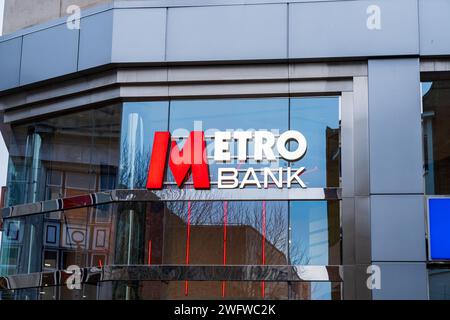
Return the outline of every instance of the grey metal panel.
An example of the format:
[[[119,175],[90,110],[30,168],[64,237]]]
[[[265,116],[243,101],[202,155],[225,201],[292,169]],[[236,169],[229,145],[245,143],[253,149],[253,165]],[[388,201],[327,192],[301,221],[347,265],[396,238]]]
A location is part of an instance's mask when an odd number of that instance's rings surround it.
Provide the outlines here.
[[[169,8],[168,12],[167,57],[168,61],[215,60],[260,59],[279,59],[287,57],[287,4],[274,5],[252,5],[178,8]]]
[[[150,0],[152,1],[144,0],[115,0],[114,7],[117,8],[123,8],[134,7],[138,5],[144,7],[186,7],[209,6],[231,5],[256,4],[279,3],[313,2],[340,1],[353,1],[351,0]]]
[[[369,265],[365,264],[364,265],[360,265],[356,264],[357,265],[352,266],[354,270],[355,292],[356,297],[354,298],[357,300],[372,300],[372,291],[368,288],[367,283],[368,278],[370,275],[368,272]],[[344,282],[344,286],[345,288],[345,284]]]
[[[213,95],[222,96],[240,96],[263,95],[289,95],[289,82],[262,82],[260,83],[228,83],[218,84],[214,83],[210,84],[198,84],[176,85],[169,86],[168,94],[172,97],[184,97],[215,96]],[[144,92],[140,92],[140,94],[144,94]]]
[[[355,210],[354,214],[355,224],[355,264],[370,264],[372,260],[371,257],[371,232],[370,205],[370,197],[360,197],[358,196],[354,198],[355,204]]]
[[[79,57],[78,70],[86,69],[110,63],[112,56],[112,44],[113,22],[113,10],[109,10],[104,12],[90,16],[81,19],[80,28],[80,38]]]
[[[77,57],[79,34],[78,30],[70,30],[64,25],[60,25],[23,36],[22,63],[20,78],[20,84],[22,85],[72,73],[77,71]]]
[[[114,18],[112,48],[112,62],[143,62],[164,61],[165,57],[166,8],[159,8],[157,9],[118,9],[114,10]]]
[[[293,63],[289,64],[289,79],[302,78],[327,78],[344,77],[367,76],[367,61],[353,61],[349,62],[339,61],[334,62],[330,62],[325,65],[320,62],[297,63]]]
[[[22,37],[21,37],[3,42],[0,42],[0,90],[5,90],[19,85],[19,82],[21,57]]]
[[[82,94],[83,92],[95,90],[104,87],[117,84],[117,76],[118,72],[109,70],[104,72],[99,72],[80,78],[76,78],[65,81],[60,81],[59,83],[44,87],[42,86],[35,88],[26,90],[26,92],[22,92],[15,94],[5,96],[0,101],[0,109],[4,109],[7,110],[32,104],[38,105],[47,100],[62,98],[71,95]]]
[[[425,241],[424,197],[419,195],[378,195],[376,196],[371,196],[371,223],[372,245],[372,261],[426,261]]]
[[[354,198],[343,198],[341,204],[342,216],[341,220],[342,230],[342,264],[347,265],[355,264],[355,245],[356,241],[355,232],[355,203]]]
[[[449,39],[450,29],[450,2],[447,0],[419,0],[419,10],[420,40],[420,55],[438,55],[443,54],[447,55],[450,54],[450,43]]]
[[[264,80],[278,80],[291,79],[288,71],[289,67],[288,64],[269,64],[248,64],[234,65],[230,64],[224,65],[183,66],[171,67],[168,71],[168,80],[177,82],[196,81],[232,81],[236,80],[241,81],[250,81],[255,79]],[[316,67],[317,72],[321,67]]]
[[[370,146],[370,179],[371,193],[423,193],[423,171],[421,127],[421,105],[419,59],[412,58],[410,59],[391,59],[369,60],[369,124]]]
[[[5,95],[0,100],[0,110],[5,110],[4,122],[13,122],[37,116],[94,104],[110,102],[114,99],[139,97],[140,98],[158,99],[172,97],[206,97],[213,98],[249,96],[285,96],[291,94],[327,94],[343,92],[343,96],[351,95],[352,85],[351,79],[334,78],[330,80],[318,79],[297,79],[293,81],[289,81],[287,64],[252,64],[252,68],[248,65],[234,66],[230,69],[220,66],[197,69],[191,66],[151,67],[134,66],[81,75],[77,78],[48,83],[44,86],[29,88],[25,91],[15,92]],[[326,63],[316,65],[318,70],[327,70]],[[348,127],[350,122],[344,121]],[[347,182],[351,182],[349,178],[345,178]],[[270,72],[263,72],[269,68]]]
[[[418,19],[417,0],[373,0],[369,1],[344,1],[303,3],[291,4],[289,8],[289,58],[308,58],[349,56],[374,56],[387,55],[418,54],[419,50]],[[367,26],[367,8],[371,5],[378,5],[381,10],[381,30],[369,30]]]
[[[373,300],[424,300],[428,299],[428,275],[425,263],[376,263],[380,267],[381,275],[381,289],[376,289],[372,291]]]
[[[341,164],[343,196],[346,197],[351,197],[355,195],[354,180],[355,182],[354,173],[354,104],[353,106],[354,96],[352,92],[343,92],[341,96],[341,142],[342,166]]]
[[[353,80],[354,99],[353,104],[353,130],[354,178],[354,191],[356,196],[368,196],[370,192],[369,152],[369,122],[368,118],[369,109],[368,105],[369,101],[368,92],[368,77],[354,77]],[[349,164],[345,164],[346,167]]]
[[[121,89],[116,87],[107,87],[102,89],[82,95],[78,95],[70,96],[63,100],[51,100],[35,105],[28,106],[21,108],[15,108],[4,114],[4,118],[3,120],[5,123],[18,121],[43,115],[77,108],[100,103],[102,102],[116,100],[121,97]]]

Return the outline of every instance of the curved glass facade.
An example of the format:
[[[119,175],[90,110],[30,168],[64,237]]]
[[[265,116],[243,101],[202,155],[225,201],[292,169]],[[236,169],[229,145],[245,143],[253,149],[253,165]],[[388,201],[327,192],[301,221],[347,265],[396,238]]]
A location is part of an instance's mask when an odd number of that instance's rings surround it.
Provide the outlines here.
[[[218,266],[314,266],[341,265],[341,201],[270,201],[256,192],[253,200],[215,200],[213,192],[209,201],[123,201],[9,218],[5,218],[0,265],[0,276],[64,270],[73,265],[83,268],[102,268],[106,266],[186,266],[193,267]],[[275,98],[159,101],[153,102],[132,102],[73,113],[14,127],[8,179],[8,204],[13,205],[85,195],[94,192],[117,189],[144,189],[155,131],[170,131],[181,146],[191,130],[205,131],[212,188],[217,188],[217,166],[231,166],[241,173],[248,167],[260,168],[274,165],[268,162],[251,160],[240,162],[235,157],[231,163],[217,164],[212,161],[211,138],[216,130],[270,130],[276,135],[291,129],[303,132],[308,142],[308,154],[296,163],[289,163],[278,157],[277,166],[305,167],[304,180],[309,188],[341,187],[340,153],[340,97]],[[340,299],[340,286],[329,282],[269,281],[249,279],[240,281],[215,279],[212,275],[207,281],[131,281],[127,280],[103,281],[93,287],[86,284],[83,288],[87,293],[76,293],[90,298],[129,299],[153,298],[158,299],[211,298]],[[63,288],[41,288],[35,298],[70,298],[74,293],[65,293]],[[4,298],[26,295],[32,298],[35,291],[22,289],[15,292],[3,291]],[[164,184],[165,189],[178,189],[169,171]],[[186,181],[184,188],[191,189],[191,181]],[[248,148],[250,155],[254,147],[249,141]],[[231,155],[236,153],[236,146],[232,146]]]
[[[107,265],[145,265],[226,266],[271,265],[275,266],[292,265],[341,265],[340,225],[336,224],[333,217],[340,217],[339,202],[331,201],[298,202],[292,201],[167,201],[163,202],[121,202],[6,219],[2,245],[1,274],[8,275],[65,270],[74,265],[84,268],[94,267],[101,268]],[[310,298],[331,298],[330,283],[317,283],[309,294]],[[177,293],[175,282],[166,294],[174,298],[185,295],[195,299],[201,297],[182,286]],[[204,285],[211,290],[219,290],[223,281],[199,282],[193,288]]]
[[[208,143],[207,150],[212,158],[211,137],[216,130],[268,130],[278,134],[290,129],[302,131],[308,142],[308,153],[297,163],[288,164],[279,158],[279,166],[305,167],[304,179],[308,187],[340,187],[340,122],[339,97],[307,98],[220,99],[214,100],[176,100],[168,102],[132,102],[68,114],[13,127],[8,178],[8,206],[73,196],[100,191],[116,189],[136,189],[145,188],[148,167],[153,144],[154,132],[159,131],[169,131],[178,138],[180,146],[189,132],[195,129],[204,131]],[[231,164],[217,164],[210,162],[211,181],[217,181],[217,166],[231,166],[242,171],[251,166],[255,168],[273,165],[273,163],[250,160],[245,162],[238,162],[235,158]],[[165,185],[169,187],[175,182],[169,171]],[[231,154],[237,152],[232,144]],[[253,147],[250,143],[248,147],[250,153]]]

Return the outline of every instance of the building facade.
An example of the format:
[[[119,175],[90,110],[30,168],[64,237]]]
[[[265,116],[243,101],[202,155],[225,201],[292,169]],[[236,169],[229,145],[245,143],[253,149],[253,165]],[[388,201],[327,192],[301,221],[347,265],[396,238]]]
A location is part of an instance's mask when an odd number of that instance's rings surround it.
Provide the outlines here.
[[[1,130],[9,150],[8,181],[2,216],[3,235],[0,256],[0,299],[450,299],[450,264],[446,241],[450,169],[449,157],[450,99],[450,2],[443,0],[391,0],[305,1],[297,0],[163,1],[5,1],[5,35],[0,38],[0,108],[3,118]],[[250,169],[260,181],[274,161],[259,160],[256,153],[242,161],[237,143],[231,142],[230,161],[223,163],[214,159],[215,132],[256,132],[260,130],[270,131],[278,140],[285,131],[301,132],[309,145],[303,157],[291,162],[276,153],[276,165],[281,169],[281,187],[274,182],[220,189],[220,168],[236,169],[238,179],[245,180]],[[168,169],[161,190],[148,189],[149,165],[155,154],[157,132],[170,132],[172,141],[185,148],[190,132],[203,131],[209,170],[210,189],[198,190],[190,176],[180,185],[174,168]],[[290,185],[288,171],[302,167],[303,184]],[[246,147],[250,154],[259,148],[250,138]],[[78,17],[76,10],[65,10],[73,3],[84,8]],[[283,146],[292,151],[299,147],[290,140]]]

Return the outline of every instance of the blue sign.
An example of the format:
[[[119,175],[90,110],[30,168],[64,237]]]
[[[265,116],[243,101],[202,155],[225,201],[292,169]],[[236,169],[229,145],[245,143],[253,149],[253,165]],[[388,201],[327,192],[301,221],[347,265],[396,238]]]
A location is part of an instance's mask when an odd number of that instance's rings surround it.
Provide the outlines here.
[[[430,198],[428,201],[429,227],[430,255],[431,260],[450,260],[450,198]]]

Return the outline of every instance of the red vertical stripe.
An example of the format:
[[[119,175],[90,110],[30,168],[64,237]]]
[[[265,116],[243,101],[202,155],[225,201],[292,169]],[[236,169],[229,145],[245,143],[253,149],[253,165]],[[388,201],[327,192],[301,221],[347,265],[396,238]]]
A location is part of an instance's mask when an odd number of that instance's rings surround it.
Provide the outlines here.
[[[223,204],[223,215],[224,213],[223,221],[224,225],[223,244],[223,265],[225,266],[227,262],[227,231],[228,211],[228,203],[226,200]],[[225,296],[226,281],[222,281],[222,297],[226,297]]]
[[[152,249],[152,240],[149,240],[148,245],[148,265],[151,265],[151,261]]]
[[[190,239],[191,219],[191,203],[189,200],[188,205],[188,210],[187,225],[187,229],[186,248],[186,265],[189,265],[190,257]],[[188,293],[188,282],[186,279],[185,284],[185,294],[187,297]]]
[[[266,263],[265,243],[266,241],[266,201],[263,201],[262,206],[262,265],[265,265]],[[264,299],[265,295],[265,283],[266,282],[262,281],[262,296]]]
[[[100,268],[103,268],[103,264],[101,259],[99,259],[99,264]]]

